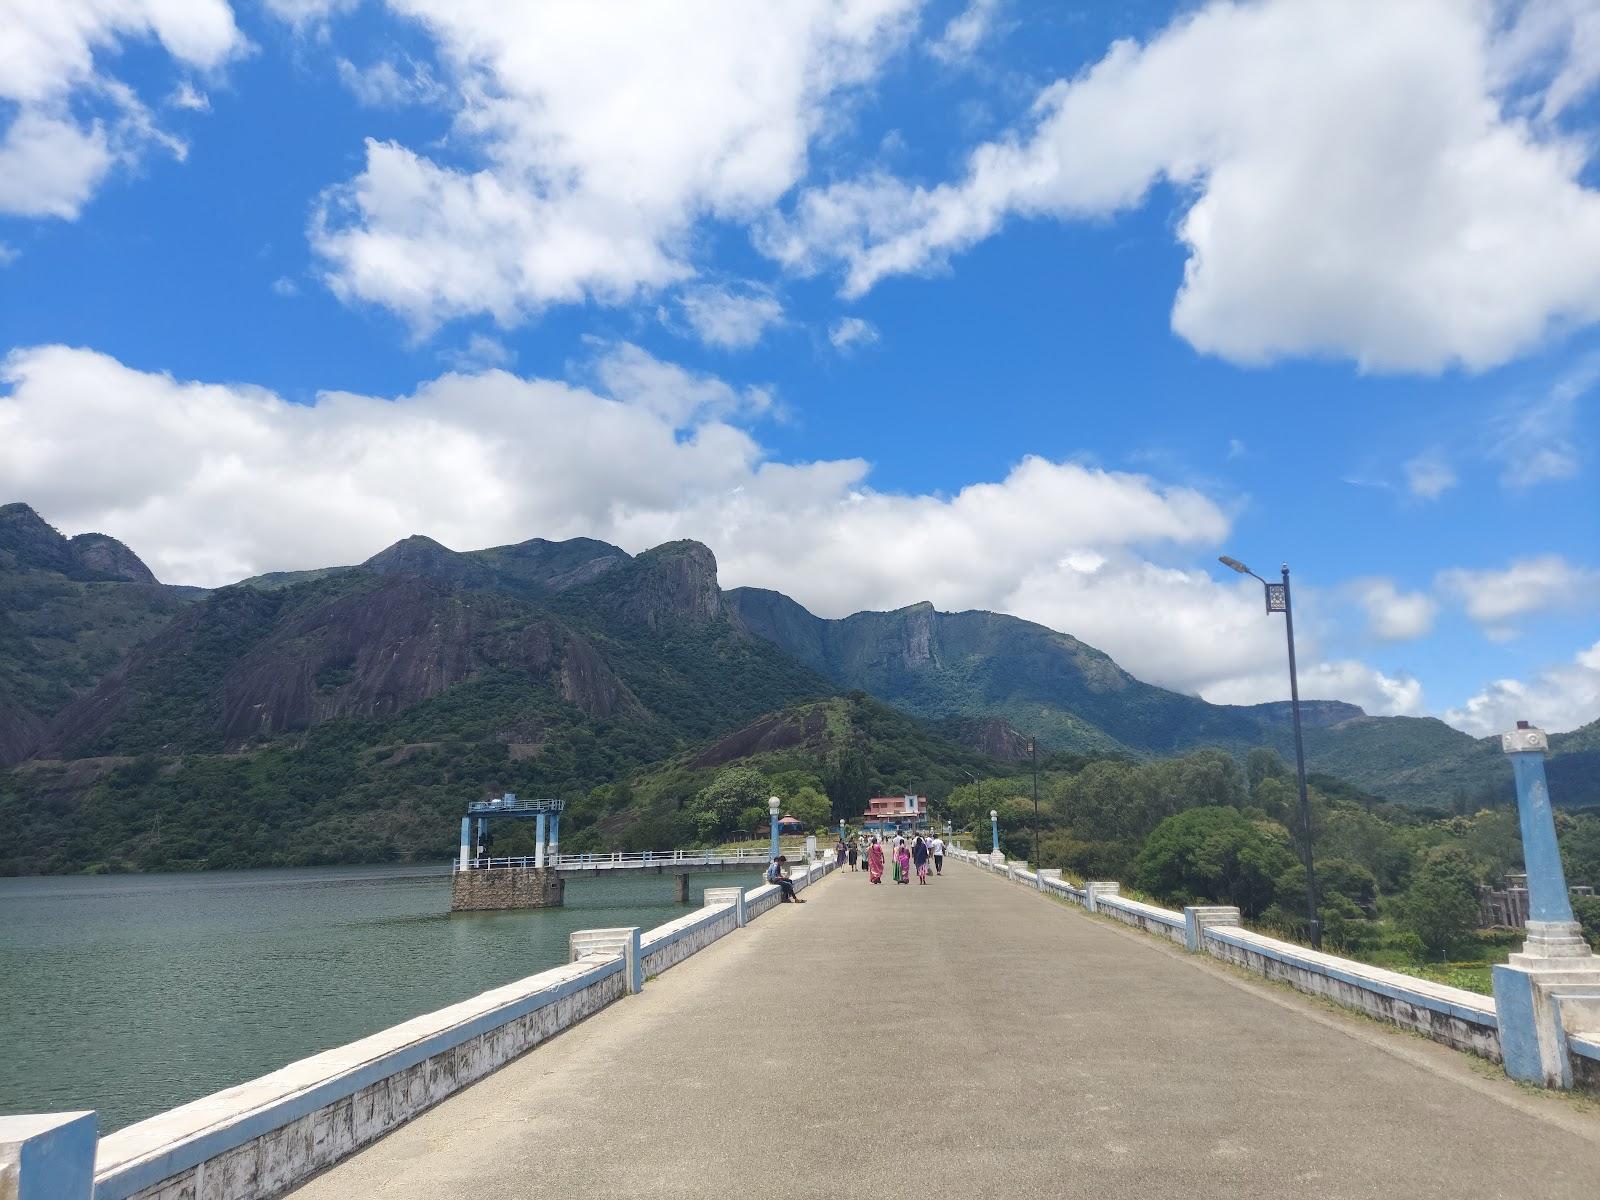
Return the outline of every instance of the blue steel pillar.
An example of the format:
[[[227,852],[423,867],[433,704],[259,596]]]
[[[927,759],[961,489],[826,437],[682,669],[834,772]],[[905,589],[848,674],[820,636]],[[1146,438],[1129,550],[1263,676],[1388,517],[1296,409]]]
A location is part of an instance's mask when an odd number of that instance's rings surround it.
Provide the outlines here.
[[[1600,1002],[1600,968],[1573,917],[1557,841],[1544,764],[1548,744],[1546,734],[1524,722],[1502,737],[1502,749],[1510,757],[1515,781],[1529,897],[1528,933],[1521,952],[1510,955],[1509,963],[1492,968],[1501,1051],[1507,1073],[1516,1079],[1552,1087],[1571,1087],[1572,1076],[1564,1023],[1572,1015],[1584,1012],[1591,1021]]]
[[[992,852],[997,855],[1000,851],[998,836],[998,817],[997,810],[991,809]]]
[[[770,820],[770,839],[769,860],[774,859],[779,855],[779,813],[781,805],[780,799],[774,796],[769,798],[768,804]]]
[[[535,867],[540,868],[545,866],[546,842],[546,814],[543,810],[536,814],[535,822],[536,826]]]
[[[459,854],[459,869],[466,870],[470,861],[472,821],[472,817],[463,817],[461,825],[460,847]]]
[[[549,855],[553,862],[559,853],[559,829],[560,811],[551,811],[549,819]]]
[[[1529,893],[1529,927],[1532,931],[1536,924],[1571,925],[1574,921],[1558,845],[1549,795],[1544,761],[1546,740],[1542,731],[1528,728],[1528,722],[1520,722],[1515,732],[1503,736],[1503,748],[1511,761],[1516,787],[1520,828]]]

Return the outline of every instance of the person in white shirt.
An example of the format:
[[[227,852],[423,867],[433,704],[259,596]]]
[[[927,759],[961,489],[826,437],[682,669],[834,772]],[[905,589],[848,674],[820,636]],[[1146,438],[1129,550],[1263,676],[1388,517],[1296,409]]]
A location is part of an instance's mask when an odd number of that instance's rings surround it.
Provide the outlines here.
[[[945,844],[937,833],[932,840],[932,855],[936,875],[942,875],[942,864],[945,853]]]

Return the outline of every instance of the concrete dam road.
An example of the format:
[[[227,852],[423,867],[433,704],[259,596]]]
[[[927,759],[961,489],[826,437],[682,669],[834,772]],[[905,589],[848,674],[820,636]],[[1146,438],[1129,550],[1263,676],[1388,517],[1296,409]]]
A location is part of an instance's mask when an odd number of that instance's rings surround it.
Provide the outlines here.
[[[782,907],[426,1114],[295,1192],[297,1200],[422,1200],[551,1196],[716,1197],[771,1195],[850,1197],[1078,1196],[1100,1198],[1407,1197],[1593,1200],[1600,1191],[1600,1116],[1490,1076],[1467,1055],[1326,1007],[955,863],[928,886],[869,886],[863,874],[836,873],[806,892],[811,904]]]

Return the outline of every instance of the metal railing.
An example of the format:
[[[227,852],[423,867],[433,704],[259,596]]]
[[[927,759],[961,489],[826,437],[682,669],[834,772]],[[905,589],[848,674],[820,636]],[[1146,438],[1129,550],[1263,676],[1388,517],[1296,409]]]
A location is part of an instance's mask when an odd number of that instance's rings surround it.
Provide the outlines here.
[[[765,849],[740,849],[736,850],[684,850],[566,854],[547,855],[543,865],[560,869],[587,870],[630,869],[660,866],[765,865],[770,859]],[[468,869],[480,869],[514,867],[532,867],[538,864],[533,856],[507,857],[480,856],[468,860]]]

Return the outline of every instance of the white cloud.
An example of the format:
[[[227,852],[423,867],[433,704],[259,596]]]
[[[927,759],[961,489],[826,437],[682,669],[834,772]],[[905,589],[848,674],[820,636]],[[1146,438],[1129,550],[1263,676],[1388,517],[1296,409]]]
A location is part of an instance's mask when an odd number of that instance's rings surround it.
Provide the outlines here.
[[[114,56],[126,43],[154,37],[173,59],[197,69],[216,69],[246,46],[225,0],[195,0],[181,4],[163,0],[51,0],[47,3],[10,0],[0,6],[0,101],[17,106],[0,146],[0,213],[74,219],[116,161],[134,162],[152,144],[162,145],[181,158],[186,148],[156,126],[145,104],[131,88],[97,68],[96,55]],[[95,110],[92,116],[79,115],[83,108]]]
[[[86,128],[68,120],[58,119],[25,109],[11,124],[0,144],[0,212],[21,216],[75,218],[111,166],[114,157],[99,123]]]
[[[1518,491],[1542,483],[1572,478],[1579,473],[1583,455],[1577,433],[1579,408],[1600,381],[1600,354],[1591,354],[1579,360],[1556,381],[1546,394],[1530,400],[1520,398],[1508,403],[1490,424],[1489,455],[1501,463],[1501,484]]]
[[[1600,194],[1582,184],[1588,144],[1505,111],[1493,4],[1416,0],[1402,4],[1340,0],[1269,0],[1248,5],[1214,1],[1177,19],[1147,44],[1117,41],[1091,70],[1042,90],[1024,127],[972,151],[964,178],[928,189],[880,174],[802,193],[791,220],[772,223],[761,241],[768,253],[799,271],[842,262],[845,296],[859,296],[888,275],[937,269],[952,255],[996,233],[1010,217],[1102,218],[1143,205],[1161,182],[1173,185],[1187,208],[1175,228],[1190,257],[1172,312],[1172,328],[1198,349],[1246,364],[1297,356],[1347,356],[1369,370],[1434,372],[1456,364],[1479,370],[1508,360],[1558,329],[1600,320]],[[1550,81],[1526,72],[1550,66],[1535,55],[1518,65],[1517,95]]]
[[[1391,675],[1352,658],[1315,662],[1299,668],[1299,686],[1302,699],[1337,699],[1358,705],[1371,715],[1416,716],[1427,712],[1421,682],[1406,674]],[[1280,661],[1276,670],[1267,670],[1258,674],[1229,678],[1204,690],[1203,695],[1212,702],[1247,704],[1288,699],[1287,667]]]
[[[1403,464],[1407,487],[1411,494],[1427,500],[1436,499],[1458,483],[1458,476],[1448,462],[1433,454],[1423,454]]]
[[[1229,439],[1226,455],[1226,459],[1230,461],[1247,456],[1248,451],[1245,443],[1237,437]]]
[[[488,369],[509,367],[515,360],[515,354],[499,340],[481,333],[472,333],[464,347],[447,352],[443,356],[455,371],[474,372]]]
[[[1536,612],[1569,609],[1600,611],[1600,571],[1571,564],[1558,554],[1549,554],[1512,561],[1505,569],[1476,569],[1454,568],[1441,571],[1436,578],[1440,588],[1461,603],[1473,620],[1500,634],[1498,641],[1515,634],[1504,626],[1507,621]]]
[[[263,0],[265,7],[277,18],[291,25],[299,32],[325,29],[334,17],[353,11],[357,6],[360,0]]]
[[[170,106],[188,111],[205,112],[211,109],[209,96],[195,88],[191,82],[184,80],[168,98],[167,102]]]
[[[272,281],[271,288],[274,294],[282,298],[292,298],[298,295],[300,291],[299,286],[294,279],[287,276],[281,276]]]
[[[1600,9],[1590,0],[1533,0],[1521,6],[1509,31],[1496,47],[1495,62],[1499,79],[1511,83],[1531,69],[1543,69],[1551,74],[1548,85],[1539,101],[1539,118],[1552,121],[1600,85]]]
[[[1392,580],[1384,578],[1369,578],[1352,581],[1350,588],[1357,601],[1366,613],[1369,631],[1376,637],[1386,641],[1416,640],[1431,631],[1438,607],[1437,602],[1423,592],[1401,592]]]
[[[768,290],[751,284],[737,289],[713,285],[700,285],[686,289],[677,302],[694,333],[707,345],[728,349],[745,349],[756,344],[768,328],[782,321],[784,313],[782,303]]]
[[[20,252],[8,244],[0,242],[0,268],[9,265],[19,257]]]
[[[1600,718],[1600,641],[1577,653],[1570,663],[1544,668],[1530,682],[1507,678],[1494,681],[1459,707],[1446,711],[1445,721],[1479,737],[1509,731],[1518,720],[1527,720],[1550,732],[1565,732]]]
[[[397,107],[413,104],[436,104],[444,102],[450,91],[436,79],[426,64],[407,58],[403,64],[391,58],[380,60],[362,69],[347,59],[340,57],[336,63],[339,80],[361,104],[370,107]]]
[[[511,5],[455,0],[388,0],[392,9],[419,22],[430,34],[461,95],[452,148],[482,157],[478,171],[443,165],[393,142],[368,141],[365,171],[325,197],[311,233],[337,295],[390,308],[422,331],[464,314],[487,313],[506,325],[555,302],[621,302],[692,276],[691,229],[703,217],[738,223],[760,217],[803,174],[810,144],[843,93],[871,80],[885,55],[904,40],[914,0],[802,0],[777,6],[724,0],[594,5]]]
[[[869,322],[859,317],[847,316],[836,321],[829,329],[828,335],[830,343],[839,351],[846,351],[859,346],[875,344],[879,339],[879,331]]]
[[[940,61],[949,65],[969,59],[992,29],[995,17],[1000,7],[1000,0],[970,0],[966,8],[950,21],[937,40],[929,45],[929,52]]]
[[[1259,585],[1160,564],[1145,556],[1214,547],[1231,526],[1227,512],[1203,493],[1141,475],[1028,456],[999,480],[971,484],[950,495],[889,493],[872,488],[862,459],[777,463],[740,424],[768,408],[770,396],[670,364],[627,344],[598,346],[591,388],[491,371],[443,376],[393,400],[328,392],[309,405],[290,404],[264,389],[188,382],[131,369],[97,352],[53,346],[16,351],[5,361],[0,399],[0,479],[65,530],[113,530],[169,580],[215,585],[261,571],[358,561],[403,536],[421,531],[462,549],[542,537],[599,537],[635,551],[681,536],[703,540],[718,554],[723,584],[776,587],[827,617],[930,600],[941,608],[1002,610],[1067,631],[1105,650],[1139,677],[1232,703],[1282,698],[1284,687],[1282,625],[1262,614]],[[1349,699],[1375,711],[1412,711],[1421,703],[1418,685],[1347,660],[1321,662],[1317,590],[1302,589],[1300,647],[1307,696]]]

